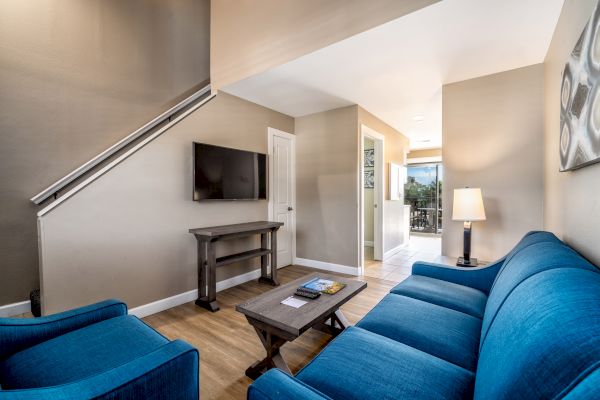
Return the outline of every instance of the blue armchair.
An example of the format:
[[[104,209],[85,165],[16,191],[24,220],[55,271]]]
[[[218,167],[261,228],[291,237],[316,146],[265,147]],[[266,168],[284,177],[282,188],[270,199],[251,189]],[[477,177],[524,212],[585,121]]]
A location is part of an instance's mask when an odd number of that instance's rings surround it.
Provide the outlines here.
[[[41,399],[172,399],[199,399],[199,353],[195,348],[180,340],[170,341],[136,317],[127,315],[127,305],[113,299],[96,304],[45,317],[33,319],[14,319],[0,318],[0,400]]]

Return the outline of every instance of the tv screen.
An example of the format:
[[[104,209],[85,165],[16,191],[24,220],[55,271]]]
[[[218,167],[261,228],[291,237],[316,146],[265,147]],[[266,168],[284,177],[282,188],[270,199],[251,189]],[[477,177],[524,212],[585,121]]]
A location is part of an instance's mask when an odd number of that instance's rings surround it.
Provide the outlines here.
[[[266,199],[266,173],[267,167],[265,154],[256,153],[200,143],[194,143],[194,193],[193,197],[194,201],[213,200],[253,200]]]

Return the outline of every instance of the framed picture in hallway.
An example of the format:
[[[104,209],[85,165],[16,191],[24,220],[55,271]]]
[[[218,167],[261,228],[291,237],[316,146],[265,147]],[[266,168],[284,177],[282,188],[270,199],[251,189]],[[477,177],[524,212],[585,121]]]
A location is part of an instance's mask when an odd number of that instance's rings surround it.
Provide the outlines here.
[[[365,170],[364,173],[364,188],[371,189],[375,188],[374,187],[374,170]]]
[[[364,152],[364,167],[374,167],[375,163],[375,150],[373,149],[365,149]]]

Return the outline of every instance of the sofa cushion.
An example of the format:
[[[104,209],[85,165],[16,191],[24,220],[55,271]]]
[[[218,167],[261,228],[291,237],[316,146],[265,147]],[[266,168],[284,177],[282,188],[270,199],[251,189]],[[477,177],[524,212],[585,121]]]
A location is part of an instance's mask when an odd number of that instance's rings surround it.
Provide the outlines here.
[[[333,399],[381,400],[388,399],[463,399],[472,397],[473,373],[457,366],[398,342],[356,327],[350,327],[325,348],[322,352],[297,374],[297,378]]]
[[[495,399],[536,398],[554,399],[561,398],[580,383],[600,365],[600,273],[586,269],[570,268],[557,268],[538,273],[526,280],[512,291],[500,309],[483,342],[478,363],[475,392],[475,399]]]
[[[483,318],[487,297],[484,293],[479,290],[438,279],[431,278],[424,276],[412,275],[393,288],[390,292],[396,294],[414,298],[462,312],[479,318]]]
[[[595,270],[594,266],[584,259],[571,248],[559,242],[539,242],[531,245],[523,249],[514,255],[507,263],[504,268],[502,275],[498,277],[487,301],[483,322],[481,337],[483,342],[491,325],[494,323],[494,319],[508,297],[514,289],[531,277],[537,274],[547,270],[563,267],[572,268],[581,268],[591,270]]]
[[[21,389],[54,386],[89,377],[124,364],[150,352],[168,343],[167,339],[135,317],[131,316],[122,316],[109,319],[57,337],[17,353],[0,363],[0,382],[3,389]]]
[[[564,400],[585,400],[594,399],[599,397],[600,387],[600,365],[594,371],[581,378],[582,380],[566,390]]]
[[[474,372],[476,367],[480,333],[481,329],[481,319],[472,316],[458,311],[401,295],[389,294],[359,322],[357,326],[423,351]]]

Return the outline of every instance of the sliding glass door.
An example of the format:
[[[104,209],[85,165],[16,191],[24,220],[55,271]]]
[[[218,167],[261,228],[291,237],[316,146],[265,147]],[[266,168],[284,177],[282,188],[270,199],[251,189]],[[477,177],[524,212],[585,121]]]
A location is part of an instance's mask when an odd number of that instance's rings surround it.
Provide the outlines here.
[[[408,178],[405,187],[405,204],[412,206],[410,218],[411,232],[416,232],[438,234],[442,233],[442,194],[443,168],[441,163],[432,163],[430,164],[417,164],[409,165],[407,172]]]

